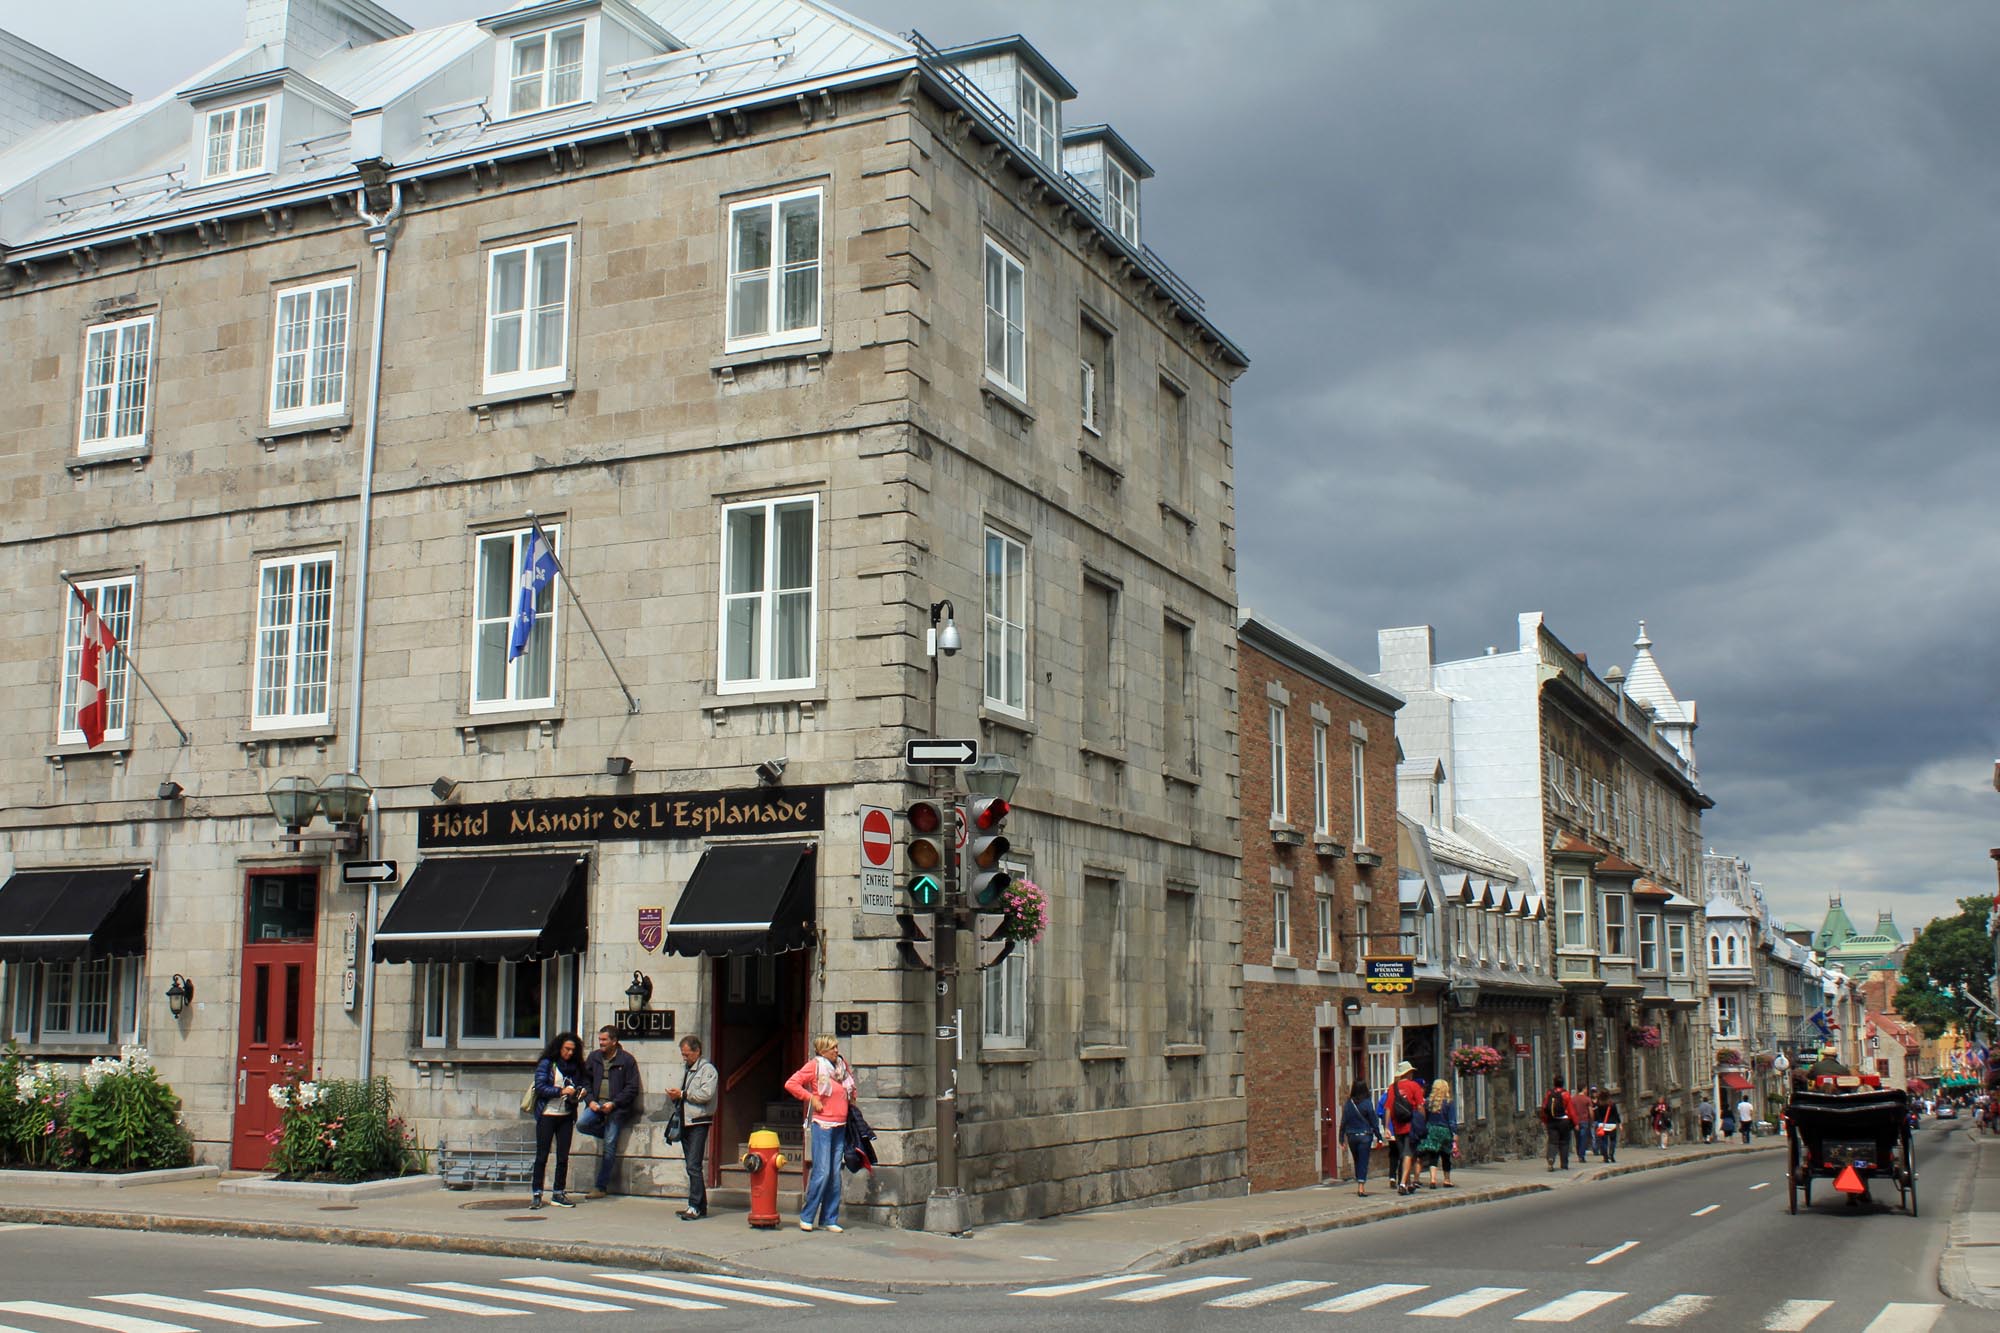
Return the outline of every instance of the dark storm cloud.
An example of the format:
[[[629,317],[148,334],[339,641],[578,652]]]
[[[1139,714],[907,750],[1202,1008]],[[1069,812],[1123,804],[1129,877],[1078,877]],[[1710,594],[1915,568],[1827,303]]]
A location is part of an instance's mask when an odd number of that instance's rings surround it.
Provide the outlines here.
[[[1256,363],[1236,394],[1241,592],[1352,661],[1371,663],[1376,626],[1430,621],[1451,656],[1512,644],[1516,612],[1535,609],[1600,668],[1628,660],[1636,619],[1647,618],[1669,679],[1700,702],[1709,841],[1751,860],[1781,912],[1813,916],[1833,888],[1863,913],[1879,898],[1910,925],[1993,882],[1984,848],[2000,840],[1989,776],[2000,706],[1994,503],[2000,495],[2000,397],[1992,325],[2000,310],[1999,10],[1986,1],[1874,4],[1100,3],[853,0],[862,17],[945,44],[1021,30],[1082,90],[1072,121],[1111,119],[1162,173],[1145,187],[1147,239],[1195,286]],[[234,0],[170,6],[109,5],[96,51],[76,50],[68,15],[12,21],[22,34],[143,93],[216,54],[240,29]],[[484,12],[481,5],[432,0],[390,6],[419,24]]]

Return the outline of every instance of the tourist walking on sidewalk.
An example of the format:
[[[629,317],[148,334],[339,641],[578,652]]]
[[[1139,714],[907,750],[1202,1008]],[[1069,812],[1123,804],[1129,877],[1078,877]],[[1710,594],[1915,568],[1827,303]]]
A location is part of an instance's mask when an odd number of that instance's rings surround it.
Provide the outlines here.
[[[841,1164],[849,1099],[857,1087],[851,1069],[840,1054],[838,1038],[825,1034],[814,1040],[814,1056],[786,1082],[784,1089],[808,1107],[809,1151],[809,1177],[799,1225],[801,1231],[812,1232],[816,1227],[836,1234],[844,1230],[839,1224],[842,1185]]]
[[[1559,1158],[1562,1171],[1568,1171],[1573,1129],[1571,1117],[1572,1103],[1561,1075],[1556,1075],[1544,1097],[1539,1115],[1547,1133],[1546,1158],[1549,1172],[1557,1170]]]
[[[636,1059],[617,1042],[615,1029],[607,1025],[598,1031],[598,1048],[584,1062],[586,1098],[576,1120],[576,1132],[601,1139],[602,1144],[592,1197],[606,1195],[613,1177],[620,1134],[638,1114],[642,1088]]]
[[[1618,1135],[1622,1127],[1622,1113],[1617,1102],[1607,1094],[1595,1103],[1596,1138],[1602,1160],[1607,1163],[1615,1162]]]
[[[568,1160],[573,1136],[577,1103],[587,1083],[579,1058],[582,1044],[577,1034],[566,1032],[558,1034],[543,1052],[535,1069],[531,1100],[536,1126],[536,1150],[532,1170],[531,1209],[543,1207],[545,1170],[552,1145],[556,1159],[551,1203],[564,1208],[575,1206],[567,1197]]]
[[[1746,1092],[1736,1107],[1737,1123],[1742,1135],[1742,1142],[1746,1145],[1750,1144],[1756,1120],[1755,1109]]]
[[[1457,1119],[1451,1084],[1447,1080],[1439,1079],[1433,1082],[1425,1107],[1425,1127],[1418,1151],[1421,1164],[1429,1169],[1431,1188],[1454,1188],[1450,1177],[1457,1140]],[[1442,1186],[1439,1179],[1440,1168],[1443,1175]]]
[[[1400,1160],[1397,1186],[1399,1194],[1406,1195],[1415,1192],[1417,1169],[1416,1149],[1424,1130],[1424,1108],[1426,1093],[1422,1082],[1415,1074],[1414,1066],[1406,1060],[1399,1064],[1390,1092],[1390,1128],[1398,1143]]]
[[[1658,1145],[1662,1150],[1668,1147],[1672,1123],[1672,1111],[1664,1095],[1656,1101],[1650,1112],[1651,1127],[1658,1140]]]
[[[667,1089],[667,1095],[679,1108],[681,1115],[681,1141],[688,1184],[687,1207],[677,1215],[683,1220],[700,1220],[708,1215],[705,1175],[705,1152],[714,1112],[714,1104],[719,1086],[719,1073],[714,1065],[702,1058],[703,1045],[699,1037],[691,1034],[682,1038],[679,1044],[684,1070],[680,1086]]]
[[[1715,1133],[1716,1112],[1714,1106],[1705,1095],[1697,1105],[1697,1113],[1702,1143],[1714,1143]]]
[[[1595,1115],[1594,1104],[1598,1089],[1592,1087],[1578,1089],[1571,1095],[1571,1113],[1576,1142],[1576,1157],[1580,1167],[1587,1160],[1595,1132]]]
[[[1357,1080],[1350,1090],[1350,1094],[1342,1109],[1339,1127],[1340,1138],[1347,1146],[1352,1156],[1358,1196],[1365,1197],[1373,1149],[1377,1143],[1385,1140],[1382,1124],[1366,1082]]]

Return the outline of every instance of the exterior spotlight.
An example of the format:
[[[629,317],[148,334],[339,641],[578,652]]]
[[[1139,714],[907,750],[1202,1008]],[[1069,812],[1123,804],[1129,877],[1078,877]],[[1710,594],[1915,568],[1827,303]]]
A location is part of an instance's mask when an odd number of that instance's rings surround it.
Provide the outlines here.
[[[629,775],[633,767],[633,762],[628,756],[612,755],[606,759],[606,773],[612,776],[621,777]]]
[[[457,793],[459,789],[459,783],[447,777],[439,776],[430,786],[430,790],[435,800],[441,803],[450,801]]]
[[[162,801],[171,801],[179,799],[184,793],[184,787],[176,781],[170,779],[160,782],[157,791],[157,798]]]
[[[781,781],[788,762],[787,757],[782,756],[764,761],[756,765],[755,772],[760,784],[767,786],[775,786]]]

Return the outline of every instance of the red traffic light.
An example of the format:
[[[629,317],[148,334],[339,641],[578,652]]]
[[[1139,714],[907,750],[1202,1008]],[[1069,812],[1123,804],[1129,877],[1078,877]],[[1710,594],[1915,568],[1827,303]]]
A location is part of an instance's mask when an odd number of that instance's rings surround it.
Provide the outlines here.
[[[911,832],[917,834],[934,834],[942,827],[942,814],[939,806],[934,803],[921,801],[912,804],[906,812],[906,816]]]
[[[1010,802],[998,797],[993,797],[980,800],[974,802],[972,812],[974,826],[983,831],[995,829],[1001,825],[1011,812]]]

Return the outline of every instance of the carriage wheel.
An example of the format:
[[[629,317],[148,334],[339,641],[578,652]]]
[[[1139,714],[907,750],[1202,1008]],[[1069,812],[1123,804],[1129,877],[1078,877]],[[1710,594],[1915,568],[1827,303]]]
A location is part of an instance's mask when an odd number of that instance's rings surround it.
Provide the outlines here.
[[[1796,1215],[1799,1201],[1800,1167],[1796,1134],[1788,1131],[1789,1145],[1788,1189],[1790,1214]]]
[[[1812,1176],[1809,1172],[1804,1175],[1803,1186],[1804,1202],[1809,1209],[1812,1203],[1811,1196],[1811,1186]]]
[[[1907,1187],[1906,1205],[1909,1215],[1914,1218],[1918,1216],[1918,1204],[1915,1174],[1913,1167],[1906,1169]]]

